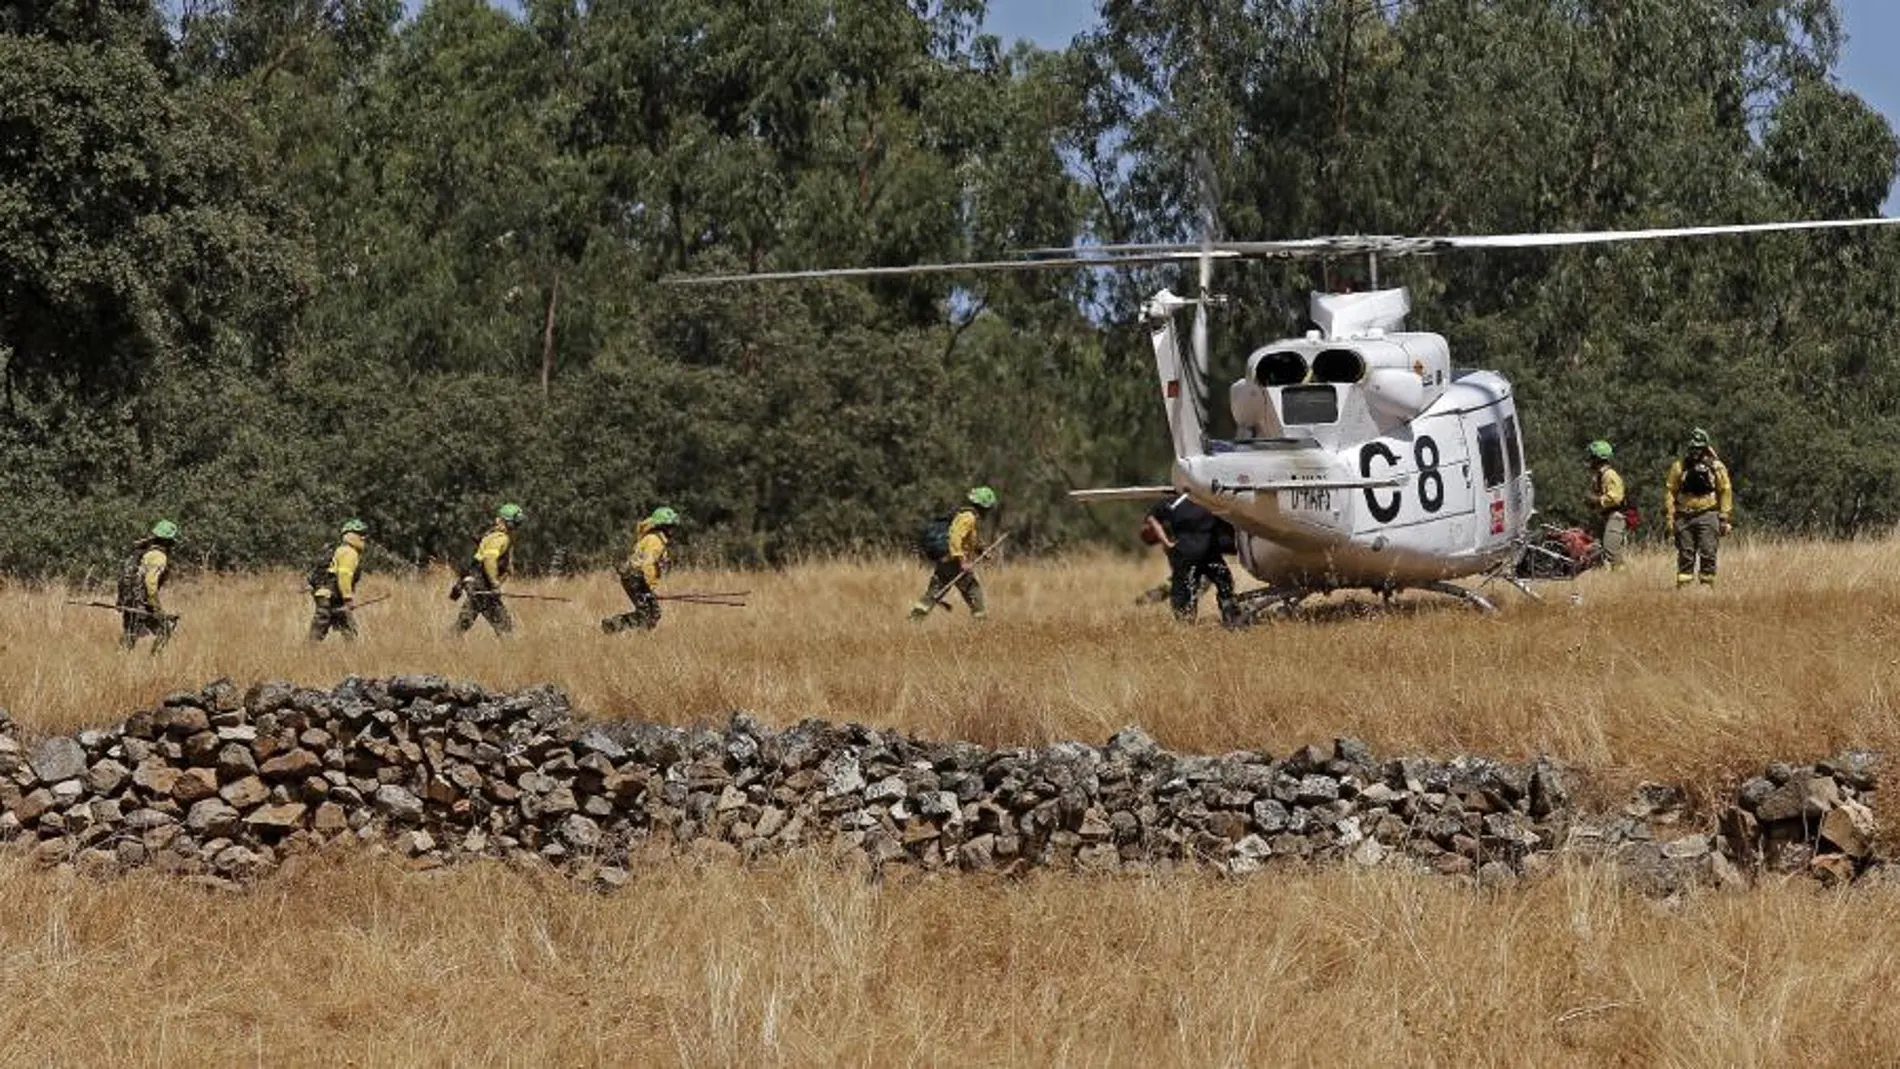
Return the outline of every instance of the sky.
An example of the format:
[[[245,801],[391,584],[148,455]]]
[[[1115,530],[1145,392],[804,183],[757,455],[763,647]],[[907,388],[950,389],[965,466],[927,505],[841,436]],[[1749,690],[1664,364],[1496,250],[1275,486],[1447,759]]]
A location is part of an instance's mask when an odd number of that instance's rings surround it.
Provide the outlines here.
[[[1839,83],[1889,118],[1889,123],[1900,129],[1900,56],[1895,55],[1895,45],[1900,43],[1900,0],[1837,0],[1847,39],[1837,72]],[[1008,41],[1024,37],[1045,48],[1064,48],[1076,34],[1095,21],[1096,0],[990,0],[985,29]],[[1885,204],[1886,214],[1900,213],[1900,182]]]

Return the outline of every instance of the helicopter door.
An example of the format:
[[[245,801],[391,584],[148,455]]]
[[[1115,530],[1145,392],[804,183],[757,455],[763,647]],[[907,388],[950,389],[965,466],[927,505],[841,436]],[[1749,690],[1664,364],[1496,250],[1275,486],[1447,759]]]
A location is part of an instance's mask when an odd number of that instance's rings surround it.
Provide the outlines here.
[[[1504,415],[1501,426],[1506,461],[1507,479],[1506,494],[1508,531],[1515,536],[1527,527],[1532,506],[1528,479],[1523,456],[1517,420],[1513,411]]]
[[[1468,416],[1475,423],[1480,485],[1475,487],[1479,508],[1479,544],[1488,545],[1511,538],[1514,527],[1506,487],[1508,480],[1506,450],[1502,429],[1494,411],[1482,410]]]

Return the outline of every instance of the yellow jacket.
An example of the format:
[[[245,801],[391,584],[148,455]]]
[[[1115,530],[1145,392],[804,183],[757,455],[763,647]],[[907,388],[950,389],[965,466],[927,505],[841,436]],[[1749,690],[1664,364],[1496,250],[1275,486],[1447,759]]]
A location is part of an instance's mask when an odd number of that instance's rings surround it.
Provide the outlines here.
[[[635,540],[623,567],[625,571],[642,575],[649,587],[657,586],[661,574],[668,562],[668,541],[663,530],[651,528],[643,521],[637,526]]]
[[[333,587],[316,590],[318,596],[327,596],[333,592],[341,599],[349,599],[353,597],[355,579],[360,566],[361,554],[364,542],[360,534],[345,534],[333,554],[327,573],[333,577]]]
[[[1728,520],[1732,512],[1732,485],[1728,470],[1723,462],[1711,452],[1710,460],[1715,488],[1713,493],[1685,494],[1681,489],[1684,476],[1683,459],[1679,458],[1673,462],[1666,475],[1666,490],[1664,499],[1665,527],[1672,527],[1678,510],[1687,516],[1718,509],[1721,519]]]
[[[495,525],[481,540],[473,557],[491,586],[499,586],[501,581],[510,571],[511,536],[505,524],[497,520]]]
[[[968,565],[982,552],[977,537],[978,515],[975,509],[966,507],[958,510],[952,518],[948,531],[948,559],[956,560],[959,564]]]
[[[157,546],[152,546],[145,551],[140,560],[139,571],[143,583],[147,610],[154,612],[161,612],[160,591],[168,574],[169,564],[168,556],[163,549]]]
[[[1623,509],[1626,498],[1626,488],[1620,474],[1606,463],[1596,472],[1592,482],[1592,488],[1587,500],[1590,507],[1597,511],[1606,513]]]

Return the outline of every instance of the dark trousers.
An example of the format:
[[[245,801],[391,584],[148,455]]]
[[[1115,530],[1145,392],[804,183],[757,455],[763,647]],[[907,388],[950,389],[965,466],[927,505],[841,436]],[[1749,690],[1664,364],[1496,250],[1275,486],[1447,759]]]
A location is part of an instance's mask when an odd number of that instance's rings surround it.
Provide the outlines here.
[[[619,580],[632,605],[631,611],[602,619],[601,626],[603,631],[610,634],[632,629],[650,630],[656,627],[661,617],[661,605],[641,572],[629,570],[619,572]]]
[[[1682,517],[1679,521],[1674,532],[1678,556],[1677,582],[1682,585],[1698,578],[1705,583],[1712,583],[1716,574],[1717,557],[1721,530],[1720,515],[1714,509]]]
[[[156,655],[168,643],[174,626],[171,619],[145,614],[151,611],[143,606],[123,606],[137,611],[122,613],[122,633],[119,642],[121,649],[129,651],[135,648],[140,638],[149,635],[153,637],[151,652]]]
[[[984,594],[979,580],[973,571],[965,572],[957,560],[950,558],[936,563],[924,594],[911,610],[912,617],[920,617],[928,615],[935,603],[940,601],[950,587],[954,586],[974,615],[980,618],[986,614]]]
[[[487,620],[498,635],[508,635],[513,629],[513,621],[504,601],[495,587],[491,585],[484,574],[478,572],[465,578],[463,603],[454,625],[455,633],[465,633],[472,627],[477,617]]]
[[[1197,604],[1204,583],[1214,587],[1223,622],[1234,623],[1238,617],[1234,583],[1229,567],[1219,554],[1190,557],[1170,551],[1169,558],[1171,568],[1170,589],[1170,603],[1177,617],[1186,621],[1194,618]]]
[[[355,640],[358,636],[358,630],[353,617],[353,612],[332,595],[327,593],[313,595],[313,614],[309,627],[308,638],[309,642],[322,642],[333,629],[347,640]]]

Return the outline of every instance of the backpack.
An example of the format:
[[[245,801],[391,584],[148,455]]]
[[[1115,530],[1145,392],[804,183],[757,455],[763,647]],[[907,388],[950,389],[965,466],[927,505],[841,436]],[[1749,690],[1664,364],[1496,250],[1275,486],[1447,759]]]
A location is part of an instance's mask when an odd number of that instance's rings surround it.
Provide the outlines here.
[[[306,575],[306,586],[313,591],[330,587],[332,582],[331,575],[329,570],[335,551],[333,546],[321,556]]]
[[[953,515],[947,514],[930,519],[919,530],[916,543],[917,552],[925,559],[934,562],[940,562],[950,555],[949,532]]]
[[[117,577],[116,604],[123,606],[139,606],[144,604],[145,595],[141,573],[141,561],[144,549],[135,547],[132,553],[122,560]]]
[[[1684,457],[1680,493],[1692,496],[1702,496],[1714,493],[1716,489],[1713,466],[1714,462],[1707,458],[1692,458]]]

